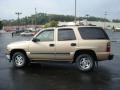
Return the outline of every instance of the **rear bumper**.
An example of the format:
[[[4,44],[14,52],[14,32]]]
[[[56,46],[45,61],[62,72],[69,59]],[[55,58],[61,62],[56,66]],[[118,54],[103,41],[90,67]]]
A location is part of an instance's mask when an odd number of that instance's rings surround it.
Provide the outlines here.
[[[109,55],[108,59],[111,60],[113,60],[114,56],[112,53],[111,55]]]
[[[97,60],[102,61],[107,60],[111,60],[115,57],[114,56],[112,53],[108,52],[101,52],[96,54],[97,56]]]

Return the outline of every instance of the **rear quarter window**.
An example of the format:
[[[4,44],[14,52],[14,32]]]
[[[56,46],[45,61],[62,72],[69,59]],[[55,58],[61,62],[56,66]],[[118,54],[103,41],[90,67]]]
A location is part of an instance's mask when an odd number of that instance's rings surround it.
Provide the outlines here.
[[[109,38],[105,31],[101,28],[97,27],[82,27],[78,28],[80,34],[83,39],[91,40],[95,40],[100,39],[98,40],[107,39],[108,41]]]

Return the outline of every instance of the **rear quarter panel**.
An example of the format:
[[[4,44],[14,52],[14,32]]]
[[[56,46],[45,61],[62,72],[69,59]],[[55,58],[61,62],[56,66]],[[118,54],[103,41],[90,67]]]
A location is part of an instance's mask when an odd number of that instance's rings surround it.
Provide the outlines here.
[[[84,49],[93,50],[96,54],[98,60],[107,60],[110,53],[111,52],[106,52],[107,47],[107,43],[111,41],[108,40],[79,40],[79,44],[77,49]]]

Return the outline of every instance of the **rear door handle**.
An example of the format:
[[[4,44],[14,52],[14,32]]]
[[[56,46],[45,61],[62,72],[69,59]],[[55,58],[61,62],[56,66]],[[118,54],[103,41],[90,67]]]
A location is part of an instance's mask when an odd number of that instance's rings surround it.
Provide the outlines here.
[[[50,47],[54,47],[56,45],[54,44],[49,44]]]
[[[76,43],[71,43],[71,46],[76,46]]]

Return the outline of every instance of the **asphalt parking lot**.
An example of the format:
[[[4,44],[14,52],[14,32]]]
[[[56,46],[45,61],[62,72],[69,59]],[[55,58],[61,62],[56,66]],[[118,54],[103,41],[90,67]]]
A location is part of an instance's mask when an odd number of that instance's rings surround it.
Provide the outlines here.
[[[94,68],[96,69],[92,72],[86,73],[79,72],[79,71],[75,66],[71,64],[61,63],[37,63],[32,64],[29,66],[23,69],[17,69],[12,67],[12,64],[7,61],[5,55],[5,49],[6,45],[12,42],[16,41],[27,40],[28,40],[32,37],[26,37],[16,36],[12,37],[11,34],[7,33],[1,33],[0,36],[0,90],[120,90],[120,32],[114,32],[116,33],[108,32],[112,42],[112,51],[115,56],[113,60],[111,61],[106,61],[100,62],[98,68]]]

